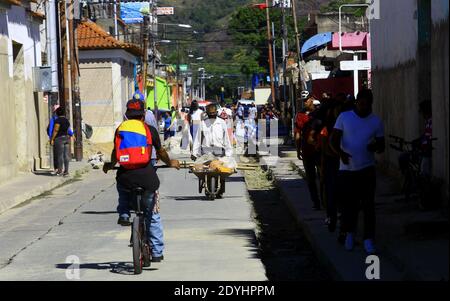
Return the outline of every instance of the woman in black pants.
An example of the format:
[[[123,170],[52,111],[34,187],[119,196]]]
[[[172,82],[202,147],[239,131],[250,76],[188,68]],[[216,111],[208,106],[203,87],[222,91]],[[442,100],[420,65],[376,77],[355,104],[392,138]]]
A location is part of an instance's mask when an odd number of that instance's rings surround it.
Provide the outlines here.
[[[56,112],[57,118],[55,122],[50,144],[53,146],[54,155],[56,159],[57,165],[57,170],[56,175],[60,175],[67,176],[69,175],[70,147],[70,140],[71,136],[69,135],[70,123],[65,116],[64,108],[58,108]],[[64,171],[62,170],[64,166]]]

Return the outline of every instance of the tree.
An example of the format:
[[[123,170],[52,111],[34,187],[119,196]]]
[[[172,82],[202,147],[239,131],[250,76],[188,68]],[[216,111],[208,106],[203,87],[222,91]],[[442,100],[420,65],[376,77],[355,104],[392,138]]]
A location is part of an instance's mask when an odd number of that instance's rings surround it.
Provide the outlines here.
[[[329,12],[337,12],[339,11],[339,7],[346,4],[358,4],[356,3],[362,4],[367,2],[363,0],[331,0],[328,4],[321,7],[321,11],[322,13]],[[353,11],[356,11],[354,16],[360,17],[365,15],[365,9],[363,8],[357,8]]]

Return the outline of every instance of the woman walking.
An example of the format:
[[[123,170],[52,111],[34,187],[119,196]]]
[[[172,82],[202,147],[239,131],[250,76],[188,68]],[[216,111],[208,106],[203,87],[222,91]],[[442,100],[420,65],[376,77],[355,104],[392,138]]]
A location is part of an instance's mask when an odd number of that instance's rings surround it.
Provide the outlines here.
[[[69,175],[70,147],[70,137],[73,136],[69,134],[70,130],[70,124],[69,120],[65,116],[64,109],[60,107],[56,111],[57,118],[54,123],[53,131],[50,142],[53,147],[54,155],[56,159],[57,164],[57,168],[56,175],[60,175],[67,176]]]

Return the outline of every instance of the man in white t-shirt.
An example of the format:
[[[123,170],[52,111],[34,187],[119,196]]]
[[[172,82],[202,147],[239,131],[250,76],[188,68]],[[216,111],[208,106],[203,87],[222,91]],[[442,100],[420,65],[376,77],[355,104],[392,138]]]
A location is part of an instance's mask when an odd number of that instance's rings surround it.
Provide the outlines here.
[[[358,214],[361,204],[364,212],[364,246],[367,253],[372,254],[376,252],[374,244],[375,232],[375,208],[374,201],[376,184],[375,153],[381,153],[385,150],[384,127],[381,119],[372,113],[373,97],[371,90],[364,89],[358,94],[355,110],[342,113],[337,120],[331,138],[331,146],[336,153],[341,157],[339,180],[341,192],[341,200],[343,219],[343,229],[347,234],[345,245],[346,249],[350,251],[354,246],[354,237],[356,230],[358,218]]]

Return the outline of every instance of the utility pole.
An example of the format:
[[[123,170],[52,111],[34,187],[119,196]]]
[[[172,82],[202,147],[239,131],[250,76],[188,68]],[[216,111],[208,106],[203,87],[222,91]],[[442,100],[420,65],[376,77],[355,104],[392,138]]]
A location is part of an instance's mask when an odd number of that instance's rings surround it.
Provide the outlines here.
[[[148,16],[144,16],[143,19],[143,67],[142,69],[143,91],[142,90],[145,100],[147,96],[147,80],[148,60],[148,40],[149,18]],[[156,81],[155,84],[156,86]]]
[[[281,1],[282,9],[282,24],[283,46],[282,54],[283,58],[283,89],[283,97],[284,107],[287,108],[287,91],[286,87],[287,83],[287,78],[286,74],[287,70],[287,64],[288,44],[287,28],[286,23],[286,15],[285,0]],[[287,110],[285,110],[285,116],[287,116]]]
[[[153,64],[153,68],[154,90],[153,88],[154,94],[154,108],[156,120],[158,121],[159,119],[158,98],[157,93],[157,79],[156,75],[157,61],[156,50],[157,52],[156,45],[156,32],[152,31],[152,44]],[[153,29],[157,26],[153,26],[156,24],[156,0],[152,1],[151,11],[152,17],[152,29]]]
[[[275,91],[275,102],[277,109],[280,109],[279,103],[278,100],[279,100],[277,96],[278,96],[279,92],[278,94],[279,88],[278,90],[279,85],[278,80],[278,74],[276,56],[276,52],[275,33],[275,25],[273,21],[272,23],[272,41],[273,55],[273,59],[274,79],[274,84],[276,88]]]
[[[180,51],[179,42],[178,40],[176,44],[177,46],[177,61],[176,74],[176,78],[177,96],[177,104],[179,108],[180,106],[180,99],[181,101],[180,92],[179,78],[180,74]]]
[[[77,27],[76,20],[74,20],[73,9],[73,5],[79,1],[72,0],[71,5],[69,11],[69,22],[68,27],[70,36],[69,38],[70,56],[71,78],[72,100],[72,104],[73,124],[75,136],[76,139],[74,149],[75,158],[78,162],[83,160],[83,145],[82,126],[81,107],[81,103],[79,83],[79,70],[77,38]]]
[[[307,88],[303,78],[303,74],[302,71],[303,71],[301,55],[300,40],[300,35],[298,29],[297,15],[296,6],[296,0],[292,0],[292,13],[294,21],[295,32],[298,61],[299,75],[299,83],[302,90],[306,90]]]
[[[274,80],[273,59],[272,46],[272,42],[271,30],[270,13],[269,0],[266,0],[266,9],[267,27],[268,41],[269,61],[269,65],[271,81],[272,102],[273,103],[275,103],[276,99],[275,89]]]
[[[70,99],[70,92],[69,87],[70,87],[69,62],[69,55],[67,29],[66,4],[66,0],[59,2],[60,33],[61,53],[62,77],[60,83],[60,90],[59,88],[60,96],[60,105],[65,111],[66,117],[70,116],[70,108],[69,103]]]

